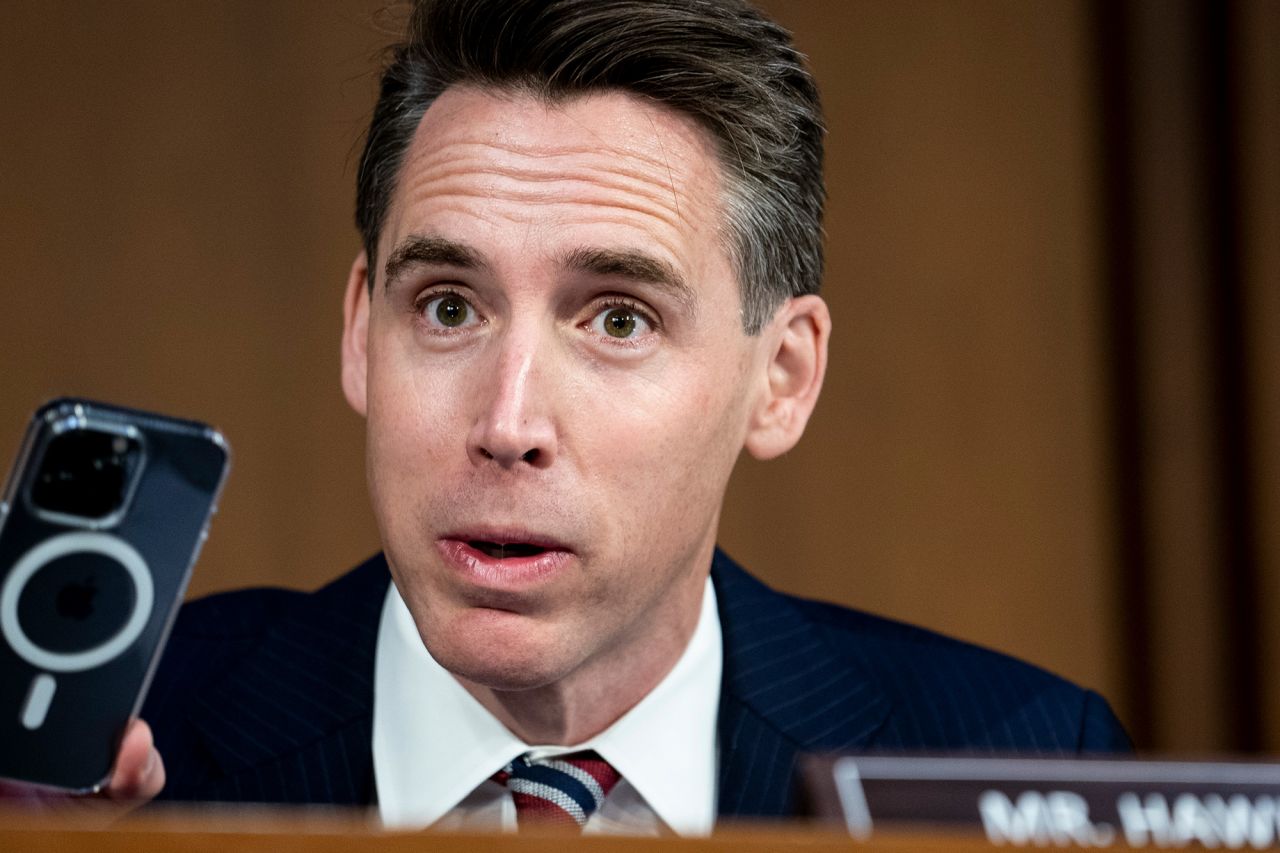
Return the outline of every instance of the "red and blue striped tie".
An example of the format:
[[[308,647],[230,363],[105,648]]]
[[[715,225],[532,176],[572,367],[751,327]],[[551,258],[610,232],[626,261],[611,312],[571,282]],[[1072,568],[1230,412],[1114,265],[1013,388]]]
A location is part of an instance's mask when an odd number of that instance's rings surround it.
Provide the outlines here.
[[[532,824],[573,826],[580,829],[620,779],[620,774],[595,752],[589,751],[531,761],[526,754],[519,757],[491,777],[494,781],[507,787],[511,792],[516,807],[518,827],[526,827]]]

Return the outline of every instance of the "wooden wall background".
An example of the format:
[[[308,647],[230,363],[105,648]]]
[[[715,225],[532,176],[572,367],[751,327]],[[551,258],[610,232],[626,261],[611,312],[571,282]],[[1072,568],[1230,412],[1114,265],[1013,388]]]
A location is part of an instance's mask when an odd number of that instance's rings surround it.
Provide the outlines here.
[[[722,543],[776,585],[924,624],[1028,658],[1105,692],[1144,747],[1184,752],[1280,750],[1280,547],[1280,5],[1269,1],[1189,2],[768,0],[811,58],[829,110],[829,273],[825,290],[837,322],[827,389],[805,442],[781,462],[741,465],[725,514]],[[354,160],[373,97],[376,54],[395,22],[374,0],[226,0],[204,3],[7,0],[0,6],[0,313],[0,448],[15,449],[29,410],[44,397],[71,392],[199,417],[222,426],[235,447],[235,469],[192,589],[196,593],[250,584],[319,585],[378,547],[363,488],[362,423],[346,409],[337,383],[341,287],[358,242],[350,219]]]

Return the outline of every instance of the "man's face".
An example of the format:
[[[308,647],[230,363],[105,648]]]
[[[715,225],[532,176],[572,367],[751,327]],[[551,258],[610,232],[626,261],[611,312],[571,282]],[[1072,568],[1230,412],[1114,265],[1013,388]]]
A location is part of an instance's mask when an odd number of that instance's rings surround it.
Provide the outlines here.
[[[366,303],[358,264],[348,294],[347,371],[364,372],[347,396],[368,418],[368,472],[372,499],[392,573],[434,658],[457,674],[495,690],[546,686],[577,673],[631,672],[653,682],[681,651],[697,616],[724,491],[768,373],[769,335],[749,337],[742,330],[739,287],[724,247],[719,169],[710,139],[689,120],[667,109],[615,92],[548,105],[528,96],[459,87],[445,92],[427,112],[407,153],[381,238],[374,288]]]

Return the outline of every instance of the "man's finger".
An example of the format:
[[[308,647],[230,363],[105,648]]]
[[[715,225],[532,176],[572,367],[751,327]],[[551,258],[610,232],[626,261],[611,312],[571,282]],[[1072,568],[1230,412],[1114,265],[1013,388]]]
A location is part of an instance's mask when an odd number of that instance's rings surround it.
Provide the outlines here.
[[[74,795],[54,788],[10,782],[0,782],[0,800],[7,806],[76,815],[97,825],[107,826],[136,807],[155,797],[163,787],[165,780],[164,764],[154,746],[151,730],[144,721],[134,720],[127,729],[118,754],[116,766],[108,783],[98,794],[89,796]]]
[[[145,801],[154,798],[164,786],[165,772],[162,759],[154,746],[152,733],[148,725],[142,720],[134,720],[130,724],[122,741],[115,769],[103,793],[106,798],[118,801]]]

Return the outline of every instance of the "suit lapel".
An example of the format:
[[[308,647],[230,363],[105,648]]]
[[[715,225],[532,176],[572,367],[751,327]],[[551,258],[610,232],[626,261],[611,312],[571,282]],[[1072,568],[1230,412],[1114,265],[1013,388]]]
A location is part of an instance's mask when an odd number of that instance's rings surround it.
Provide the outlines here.
[[[719,812],[722,817],[777,816],[792,814],[795,809],[793,778],[798,753],[857,749],[865,745],[887,717],[891,703],[856,661],[838,657],[794,601],[757,582],[717,549],[711,573],[716,587],[724,644],[724,667],[719,720]]]
[[[330,585],[303,599],[229,675],[199,692],[190,717],[224,776],[214,787],[230,787],[244,798],[266,801],[366,802],[371,794],[371,763],[370,742],[374,664],[379,618],[389,581],[385,560],[379,555]]]

